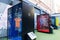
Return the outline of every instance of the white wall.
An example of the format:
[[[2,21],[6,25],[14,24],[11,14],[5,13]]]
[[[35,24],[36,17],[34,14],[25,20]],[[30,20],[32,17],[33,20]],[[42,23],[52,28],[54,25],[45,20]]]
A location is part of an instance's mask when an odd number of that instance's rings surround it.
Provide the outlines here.
[[[11,6],[4,3],[1,3],[0,1],[0,37],[8,36],[7,35],[7,20],[8,8],[12,7]]]
[[[3,3],[0,3],[0,29],[3,28],[7,29],[7,20],[8,8],[12,7],[11,6]]]

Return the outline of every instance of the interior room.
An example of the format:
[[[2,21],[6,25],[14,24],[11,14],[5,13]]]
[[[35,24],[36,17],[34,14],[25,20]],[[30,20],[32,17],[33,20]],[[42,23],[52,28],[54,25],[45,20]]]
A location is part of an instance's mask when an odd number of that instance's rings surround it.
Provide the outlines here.
[[[59,37],[60,33],[60,7],[59,9],[60,5],[60,0],[0,0],[0,40],[60,40],[60,35]]]

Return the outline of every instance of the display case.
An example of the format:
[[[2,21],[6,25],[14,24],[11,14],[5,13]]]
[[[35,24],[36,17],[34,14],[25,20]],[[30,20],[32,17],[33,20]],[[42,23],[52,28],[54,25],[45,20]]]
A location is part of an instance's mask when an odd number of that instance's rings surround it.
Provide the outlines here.
[[[8,38],[12,40],[16,40],[14,39],[19,40],[31,40],[31,39],[28,34],[28,33],[33,32],[34,34],[34,7],[31,5],[23,1],[23,2],[16,5],[8,9]],[[34,38],[34,40],[35,40],[35,39]]]
[[[56,16],[56,25],[59,29],[60,27],[60,16]]]
[[[51,24],[52,22],[51,26],[55,29],[59,29],[58,28],[56,25],[56,17],[55,16],[51,16]]]
[[[49,14],[40,14],[42,15],[38,15],[37,18],[37,30],[40,32],[51,33],[52,33],[52,30],[50,26],[51,26],[51,20]]]
[[[20,3],[8,9],[8,31],[7,29],[8,33],[8,40],[22,40],[22,3]]]

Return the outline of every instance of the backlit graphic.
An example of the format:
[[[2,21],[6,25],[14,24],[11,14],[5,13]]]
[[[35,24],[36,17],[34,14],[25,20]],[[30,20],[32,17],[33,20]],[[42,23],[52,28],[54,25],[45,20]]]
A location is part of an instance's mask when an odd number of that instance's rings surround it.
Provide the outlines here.
[[[60,17],[56,17],[56,26],[60,27]]]
[[[49,16],[44,14],[42,15],[37,15],[37,30],[40,31],[45,32],[49,32]]]
[[[20,26],[21,18],[15,18],[15,25],[18,29]]]

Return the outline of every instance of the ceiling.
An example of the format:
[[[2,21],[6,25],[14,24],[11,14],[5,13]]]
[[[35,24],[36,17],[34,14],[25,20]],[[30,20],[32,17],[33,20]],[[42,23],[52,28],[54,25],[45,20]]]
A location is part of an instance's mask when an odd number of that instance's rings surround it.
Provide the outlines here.
[[[60,13],[60,0],[28,0],[29,1],[40,7],[46,11],[48,11],[50,13]],[[0,2],[8,4],[12,1],[10,0],[3,0],[5,1],[0,0]],[[14,1],[14,6],[17,2],[16,1],[18,0],[11,0]],[[25,0],[25,1],[26,1],[26,0]]]
[[[28,0],[31,2],[35,4],[39,4],[37,5],[39,6],[42,8],[44,8],[44,10],[48,10],[52,13],[60,13],[60,0],[56,1],[58,0]],[[42,6],[43,7],[41,7],[41,6]]]

